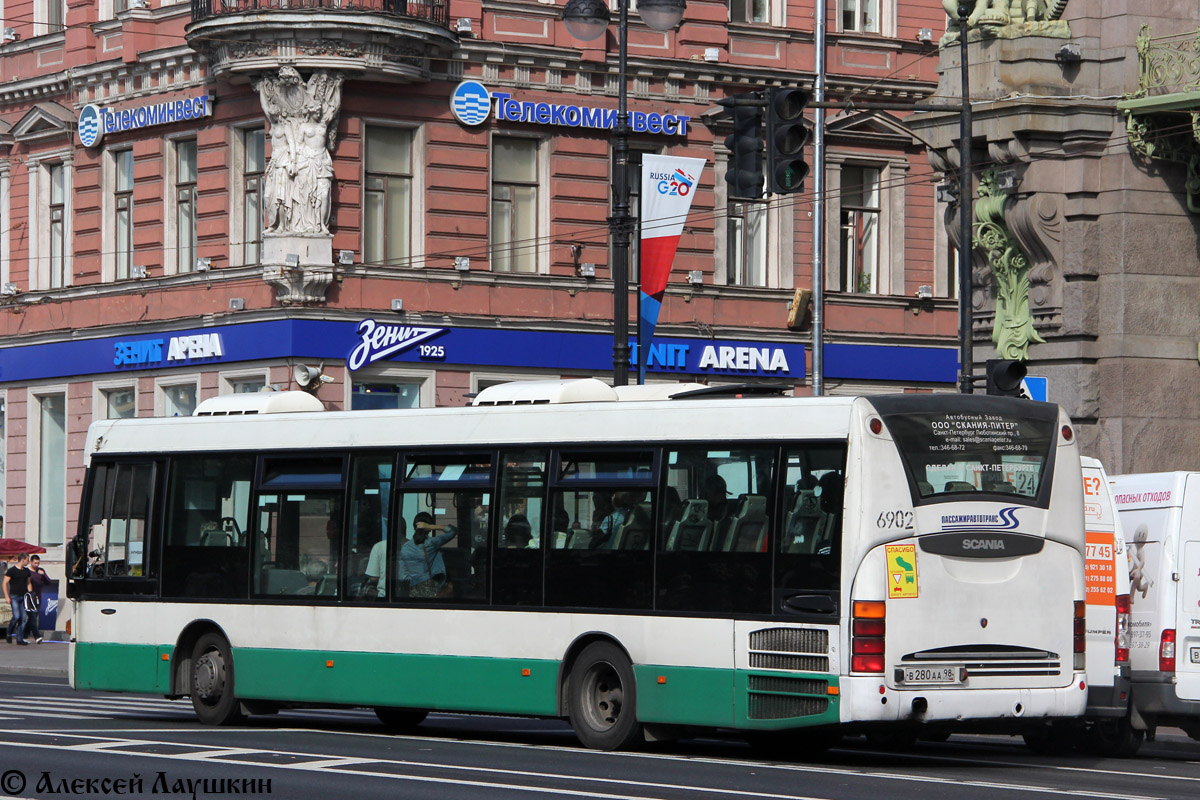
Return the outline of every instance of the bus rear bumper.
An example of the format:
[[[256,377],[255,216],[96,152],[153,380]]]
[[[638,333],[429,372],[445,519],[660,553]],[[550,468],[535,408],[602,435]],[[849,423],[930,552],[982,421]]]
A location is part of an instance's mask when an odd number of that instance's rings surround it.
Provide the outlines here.
[[[1078,672],[1069,686],[1054,688],[1024,689],[970,689],[963,687],[895,689],[886,685],[882,677],[844,677],[839,680],[841,695],[841,721],[849,723],[938,723],[940,728],[949,724],[975,729],[1020,727],[1023,721],[1033,722],[1049,718],[1082,716],[1087,704],[1085,673]]]

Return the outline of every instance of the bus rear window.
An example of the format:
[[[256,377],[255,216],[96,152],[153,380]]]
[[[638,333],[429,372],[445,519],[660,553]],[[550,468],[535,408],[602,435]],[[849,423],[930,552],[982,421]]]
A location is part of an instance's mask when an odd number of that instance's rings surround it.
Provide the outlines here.
[[[924,499],[975,492],[1016,495],[1031,499],[1039,495],[1044,477],[1048,477],[1055,440],[1055,419],[959,411],[885,414],[883,418],[894,439],[919,497]]]

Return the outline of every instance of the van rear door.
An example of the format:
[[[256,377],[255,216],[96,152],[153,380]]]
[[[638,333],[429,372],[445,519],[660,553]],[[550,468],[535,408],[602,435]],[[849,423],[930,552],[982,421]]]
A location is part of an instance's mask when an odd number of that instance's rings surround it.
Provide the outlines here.
[[[1200,516],[1200,474],[1189,474],[1186,480],[1183,522],[1180,528],[1179,544],[1180,550],[1180,581],[1178,594],[1176,660],[1176,692],[1179,699],[1200,700]]]

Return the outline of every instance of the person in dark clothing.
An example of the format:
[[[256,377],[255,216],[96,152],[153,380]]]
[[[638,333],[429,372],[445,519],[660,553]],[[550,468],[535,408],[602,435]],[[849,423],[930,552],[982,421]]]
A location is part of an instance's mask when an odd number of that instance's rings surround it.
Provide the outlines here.
[[[29,580],[31,573],[27,567],[28,561],[28,554],[19,554],[16,558],[15,563],[8,568],[3,579],[3,593],[12,610],[13,616],[7,632],[7,640],[10,644],[15,636],[18,645],[25,645],[29,644],[24,640],[24,629],[26,624],[25,595],[28,590]]]
[[[48,574],[40,565],[40,557],[32,554],[29,565],[30,575],[28,592],[36,598],[36,609],[28,612],[27,629],[29,636],[33,638],[36,644],[41,644],[43,640],[40,629],[39,620],[43,587],[51,580]]]

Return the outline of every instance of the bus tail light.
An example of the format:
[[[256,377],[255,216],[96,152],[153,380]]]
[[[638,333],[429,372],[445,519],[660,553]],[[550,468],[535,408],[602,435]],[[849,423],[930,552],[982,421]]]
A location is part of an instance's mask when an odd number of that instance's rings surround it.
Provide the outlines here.
[[[869,601],[854,601],[853,612],[851,646],[851,671],[859,673],[884,674],[885,669],[885,624],[886,606],[885,602]]]
[[[1086,669],[1086,646],[1087,642],[1086,601],[1074,601],[1073,637],[1074,669],[1079,671]]]
[[[1129,595],[1117,595],[1116,600],[1116,653],[1115,662],[1119,664],[1128,664],[1130,655],[1131,627],[1131,601]]]
[[[1159,657],[1159,671],[1174,673],[1176,668],[1175,646],[1176,640],[1176,631],[1173,629],[1164,629],[1161,635]]]

